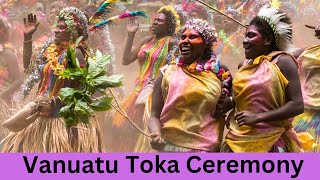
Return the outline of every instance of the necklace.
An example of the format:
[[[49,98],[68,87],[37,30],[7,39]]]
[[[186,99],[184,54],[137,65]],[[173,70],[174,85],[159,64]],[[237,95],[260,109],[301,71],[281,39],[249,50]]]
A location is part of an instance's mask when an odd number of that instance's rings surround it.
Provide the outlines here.
[[[232,79],[230,71],[226,71],[225,69],[220,66],[220,61],[215,57],[217,56],[213,54],[210,59],[205,62],[199,62],[195,61],[191,64],[190,65],[186,64],[183,62],[183,58],[180,56],[176,58],[176,64],[180,67],[187,67],[187,70],[190,72],[207,72],[212,71],[218,78],[221,82],[222,86],[222,94],[227,95],[231,95]]]
[[[65,52],[64,48],[65,50],[64,46],[57,46],[57,45],[53,43],[47,49],[45,53],[45,55],[50,66],[51,70],[53,70],[55,75],[59,75],[65,70],[65,66],[64,65],[59,63],[59,59],[64,52]]]
[[[215,55],[212,55],[210,59],[204,62],[205,61],[202,61],[198,62],[197,60],[193,62],[193,63],[189,65],[184,63],[183,59],[182,57],[178,57],[176,60],[177,65],[181,67],[187,67],[188,71],[193,72],[197,71],[200,72],[204,71],[206,72],[210,71],[210,70],[216,74],[219,72],[220,68],[220,62],[216,57]]]

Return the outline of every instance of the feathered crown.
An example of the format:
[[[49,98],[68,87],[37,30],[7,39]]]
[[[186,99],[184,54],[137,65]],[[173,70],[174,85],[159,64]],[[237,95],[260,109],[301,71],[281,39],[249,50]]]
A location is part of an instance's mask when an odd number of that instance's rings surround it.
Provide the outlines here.
[[[97,10],[92,16],[89,21],[91,25],[92,23],[93,25],[88,29],[91,31],[97,30],[99,29],[103,29],[106,25],[110,25],[115,24],[118,20],[126,18],[142,16],[142,17],[146,17],[145,13],[143,11],[139,11],[127,12],[116,16],[110,17],[108,19],[108,16],[114,9],[117,5],[117,0],[106,0]]]
[[[210,46],[214,45],[214,43],[218,41],[217,40],[218,35],[214,26],[211,26],[207,21],[200,19],[190,19],[192,20],[188,20],[185,25],[185,29],[194,29],[198,32],[199,32],[203,39],[204,39],[205,43],[206,44]]]
[[[258,14],[259,17],[264,20],[269,24],[273,31],[277,48],[282,51],[291,51],[295,48],[294,47],[292,43],[292,25],[281,21],[281,19],[286,18],[286,14],[284,13],[279,13],[278,9],[272,7],[279,7],[279,4],[275,4],[278,6],[269,7],[269,5],[266,5],[262,7]]]

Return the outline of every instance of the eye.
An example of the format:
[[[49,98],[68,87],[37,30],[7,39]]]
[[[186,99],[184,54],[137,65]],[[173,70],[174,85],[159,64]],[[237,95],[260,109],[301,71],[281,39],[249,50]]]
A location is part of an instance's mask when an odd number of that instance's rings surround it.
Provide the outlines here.
[[[181,35],[180,39],[181,38],[183,41],[186,37],[186,35]]]
[[[190,38],[191,39],[195,39],[199,36],[195,35],[190,35],[189,39]]]
[[[256,34],[252,32],[248,32],[247,34],[246,32],[246,37],[251,38],[255,37],[256,35]]]

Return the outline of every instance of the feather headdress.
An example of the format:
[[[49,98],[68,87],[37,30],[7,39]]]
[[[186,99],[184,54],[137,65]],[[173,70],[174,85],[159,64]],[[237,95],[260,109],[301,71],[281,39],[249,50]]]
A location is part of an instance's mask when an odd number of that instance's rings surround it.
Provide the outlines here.
[[[290,51],[294,50],[294,47],[292,43],[292,25],[281,21],[281,19],[285,18],[286,13],[280,13],[277,9],[269,7],[270,6],[266,5],[261,8],[261,9],[258,14],[258,16],[268,22],[273,31],[276,43],[277,48],[282,51]]]
[[[92,16],[89,21],[92,26],[88,29],[91,31],[94,31],[100,29],[105,29],[103,28],[107,25],[111,25],[115,24],[118,20],[126,18],[141,16],[143,17],[147,17],[143,11],[136,11],[123,13],[123,14],[111,17],[108,17],[108,13],[109,15],[113,11],[116,6],[121,6],[115,3],[119,2],[116,0],[106,0],[97,10]]]
[[[107,25],[111,25],[115,24],[118,20],[126,18],[135,17],[141,16],[142,17],[147,17],[143,11],[135,11],[131,12],[123,13],[123,14],[111,17],[105,20],[103,20],[94,25],[95,26],[90,27],[90,31],[93,31],[99,28],[102,28]]]
[[[102,20],[107,18],[106,16],[113,11],[114,6],[115,7],[117,0],[106,0],[105,2],[101,4],[101,5],[97,10],[92,16],[90,19],[90,23],[96,24],[97,23]]]

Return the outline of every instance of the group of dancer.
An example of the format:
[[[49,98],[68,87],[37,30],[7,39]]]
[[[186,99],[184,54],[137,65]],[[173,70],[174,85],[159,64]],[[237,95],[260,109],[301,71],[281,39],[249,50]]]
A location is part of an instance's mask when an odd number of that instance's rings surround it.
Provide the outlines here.
[[[30,14],[24,19],[23,66],[26,74],[31,74],[23,86],[23,91],[30,91],[38,79],[39,83],[31,114],[38,114],[34,119],[31,115],[17,124],[4,123],[0,134],[9,128],[10,133],[4,133],[1,144],[2,152],[175,152],[304,152],[308,151],[319,152],[320,134],[319,99],[317,71],[320,49],[319,45],[301,49],[293,46],[293,28],[290,18],[279,6],[265,4],[244,29],[243,50],[235,43],[230,47],[235,54],[225,62],[221,47],[231,43],[221,37],[232,34],[232,28],[236,27],[234,36],[238,36],[241,26],[232,20],[220,20],[227,24],[226,33],[221,31],[218,23],[212,24],[207,17],[196,17],[189,19],[182,19],[191,16],[192,12],[204,8],[201,4],[195,4],[187,12],[189,2],[182,1],[182,10],[170,5],[164,6],[159,9],[149,29],[150,36],[146,36],[136,46],[133,42],[140,25],[136,17],[129,19],[127,27],[127,34],[123,51],[122,64],[129,65],[137,60],[140,67],[134,90],[117,108],[124,111],[110,111],[101,115],[91,112],[90,123],[80,122],[69,128],[59,113],[64,104],[59,95],[62,88],[80,88],[79,82],[61,77],[57,71],[62,67],[68,68],[68,46],[75,46],[75,55],[81,67],[88,67],[95,55],[89,43],[90,35],[89,31],[97,27],[89,28],[91,19],[82,11],[75,7],[66,7],[58,13],[53,36],[36,50],[34,45],[34,35],[39,27],[38,17],[34,14]],[[12,103],[13,93],[21,83],[22,79],[15,50],[5,37],[9,37],[8,27],[5,20],[0,19],[0,32],[8,36],[0,36],[0,87],[1,111]],[[225,14],[236,19],[241,19],[236,12],[229,10]],[[316,37],[320,37],[320,26],[314,27]],[[117,2],[113,0],[103,2],[107,6]],[[230,63],[238,65],[236,70],[228,67]],[[100,129],[104,122],[108,124],[106,129]],[[241,57],[240,51],[244,51],[245,57]],[[103,134],[109,136],[105,142]],[[143,133],[135,127],[142,129]]]

